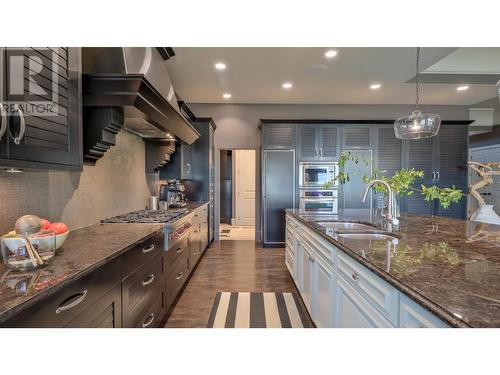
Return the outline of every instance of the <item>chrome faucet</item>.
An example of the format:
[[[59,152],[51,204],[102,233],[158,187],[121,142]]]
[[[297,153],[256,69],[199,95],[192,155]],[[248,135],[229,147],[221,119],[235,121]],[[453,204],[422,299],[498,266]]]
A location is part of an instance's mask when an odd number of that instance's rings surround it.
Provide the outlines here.
[[[394,205],[394,192],[390,185],[386,181],[377,179],[371,181],[367,184],[363,199],[365,203],[368,195],[369,189],[373,187],[374,185],[379,184],[383,185],[387,190],[387,210],[385,215],[385,219],[390,223],[396,225],[400,222],[399,221],[393,211]]]

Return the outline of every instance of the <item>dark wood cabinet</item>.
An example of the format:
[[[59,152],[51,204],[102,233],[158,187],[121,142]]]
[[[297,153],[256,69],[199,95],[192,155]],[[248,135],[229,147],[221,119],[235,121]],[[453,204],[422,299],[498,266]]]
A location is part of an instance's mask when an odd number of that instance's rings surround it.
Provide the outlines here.
[[[339,131],[338,126],[325,124],[321,125],[315,125],[308,124],[304,125],[298,125],[298,161],[334,161],[338,159],[340,153],[339,140]]]
[[[468,125],[457,125],[441,125],[439,133],[436,137],[418,140],[405,141],[404,167],[424,171],[424,178],[418,182],[427,186],[449,187],[454,186],[467,194],[467,169],[466,165],[468,146]],[[459,203],[453,204],[447,209],[442,208],[437,201],[426,201],[421,194],[415,194],[402,200],[402,211],[414,214],[444,216],[464,219],[466,215],[467,200],[465,194]]]
[[[295,148],[296,142],[296,124],[269,124],[263,127],[262,142],[264,149],[288,149]]]
[[[81,86],[81,61],[80,48],[60,48],[6,48],[1,51],[2,69],[0,75],[4,75],[1,80],[2,101],[7,104],[7,129],[0,144],[0,165],[27,168],[80,170],[82,165]]]
[[[122,298],[123,320],[123,327],[134,328],[139,328],[145,326],[150,327],[153,323],[149,320],[162,319],[158,312],[154,315],[154,311],[159,311],[153,306],[157,306],[158,300],[162,307],[163,290],[165,285],[162,260],[162,254],[158,255],[150,259],[139,268],[122,281]],[[151,313],[155,316],[150,318]]]
[[[118,258],[100,269],[70,284],[45,300],[4,323],[3,326],[8,327],[56,328],[69,327],[89,327],[92,322],[104,324],[112,319],[112,325],[121,326],[121,295],[120,272],[122,260]]]

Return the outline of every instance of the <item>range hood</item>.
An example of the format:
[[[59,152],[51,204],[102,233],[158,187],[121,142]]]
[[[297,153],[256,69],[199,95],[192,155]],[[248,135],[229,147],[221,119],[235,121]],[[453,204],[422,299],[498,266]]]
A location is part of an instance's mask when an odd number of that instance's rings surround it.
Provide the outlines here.
[[[128,48],[83,48],[83,104],[87,110],[91,108],[108,108],[119,109],[123,112],[124,128],[146,139],[173,139],[177,138],[188,144],[193,143],[200,135],[178,110],[177,99],[165,63],[165,55],[160,54],[160,50],[151,47],[141,48],[132,47]]]

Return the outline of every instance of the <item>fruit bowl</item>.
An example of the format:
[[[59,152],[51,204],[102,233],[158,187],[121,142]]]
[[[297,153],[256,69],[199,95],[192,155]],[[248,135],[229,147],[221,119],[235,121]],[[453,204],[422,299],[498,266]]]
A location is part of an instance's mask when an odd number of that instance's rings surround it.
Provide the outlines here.
[[[1,237],[7,247],[12,251],[20,246],[25,241],[21,237],[17,236],[11,235],[7,237],[8,236]],[[69,234],[69,229],[66,233],[55,235],[55,250],[57,250],[63,245],[67,238]],[[41,245],[45,246],[52,240],[49,238],[37,237],[35,241]]]

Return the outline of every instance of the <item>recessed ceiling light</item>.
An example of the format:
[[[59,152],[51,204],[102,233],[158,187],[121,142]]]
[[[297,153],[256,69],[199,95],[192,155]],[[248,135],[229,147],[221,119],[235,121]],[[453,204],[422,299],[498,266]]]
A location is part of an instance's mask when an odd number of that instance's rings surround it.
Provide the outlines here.
[[[463,86],[456,87],[458,88],[455,90],[459,91],[463,91],[468,89],[470,87],[466,85]]]
[[[379,83],[375,84],[372,84],[370,87],[370,89],[375,90],[380,88],[381,86],[381,84],[377,84]]]
[[[223,62],[219,62],[215,64],[215,68],[218,70],[224,70],[226,68],[226,64],[222,63]]]
[[[228,93],[225,93],[222,95],[224,99],[229,99],[233,96],[232,95]]]
[[[329,50],[325,52],[325,57],[330,58],[332,58],[336,56],[337,55],[337,51],[333,50]]]
[[[284,89],[288,89],[292,88],[293,84],[292,86],[292,83],[288,82],[286,82],[282,84],[282,86]]]

